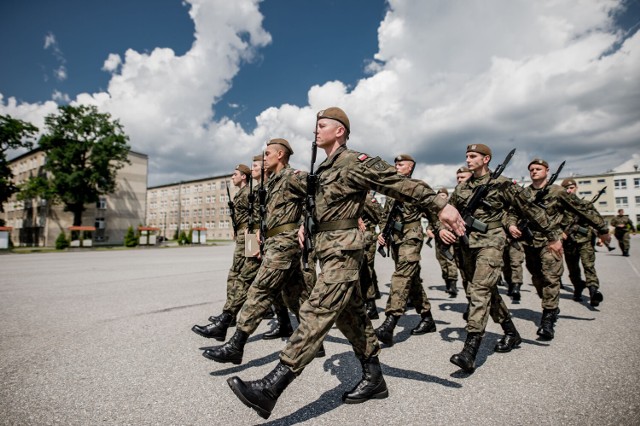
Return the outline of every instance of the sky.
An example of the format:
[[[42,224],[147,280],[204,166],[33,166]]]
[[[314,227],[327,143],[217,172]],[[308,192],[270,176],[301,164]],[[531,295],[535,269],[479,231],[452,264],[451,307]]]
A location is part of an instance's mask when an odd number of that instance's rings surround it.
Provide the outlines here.
[[[467,144],[484,142],[493,149],[496,166],[513,147],[518,151],[504,174],[516,178],[527,175],[527,165],[534,156],[546,159],[553,169],[566,159],[564,175],[603,173],[640,156],[640,0],[329,0],[322,2],[306,0],[112,0],[103,3],[80,0],[7,0],[0,3],[0,113],[31,122],[44,131],[44,118],[63,104],[92,104],[121,121],[133,150],[149,155],[149,187],[230,173],[238,163],[249,163],[270,138],[285,137],[293,147],[292,167],[308,170],[316,111],[338,105],[347,113],[351,122],[350,148],[391,161],[400,153],[410,154],[418,161],[414,175],[435,187],[454,185],[456,169],[463,164]]]

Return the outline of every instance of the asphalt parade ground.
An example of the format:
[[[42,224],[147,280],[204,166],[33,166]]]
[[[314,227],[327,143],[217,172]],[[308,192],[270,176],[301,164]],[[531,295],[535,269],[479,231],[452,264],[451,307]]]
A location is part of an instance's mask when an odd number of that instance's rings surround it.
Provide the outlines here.
[[[596,264],[605,301],[597,308],[572,301],[569,280],[565,275],[555,339],[549,342],[537,340],[536,331],[541,312],[540,303],[527,273],[519,305],[507,299],[523,341],[522,347],[503,355],[492,350],[502,333],[500,326],[490,321],[477,360],[478,369],[469,376],[448,361],[451,355],[462,350],[464,336],[462,315],[466,301],[461,292],[456,299],[448,298],[432,248],[423,247],[422,275],[439,331],[418,337],[409,334],[420,319],[412,309],[400,320],[393,348],[383,348],[380,358],[390,394],[389,398],[356,405],[342,405],[340,397],[360,379],[360,366],[347,341],[335,327],[325,341],[327,356],[313,361],[281,396],[270,419],[265,420],[239,402],[225,381],[235,374],[244,379],[260,379],[276,365],[284,340],[261,341],[261,334],[270,328],[266,319],[246,345],[243,365],[219,364],[202,357],[202,350],[220,343],[200,337],[190,330],[193,324],[206,324],[208,316],[220,313],[225,300],[226,278],[232,255],[232,245],[173,248],[0,255],[0,425],[248,425],[252,424],[369,425],[530,425],[640,425],[640,237],[633,236],[630,257],[622,257],[620,251],[598,252]],[[383,322],[383,311],[394,262],[377,255],[376,266],[384,298],[377,301],[381,317],[374,326]]]

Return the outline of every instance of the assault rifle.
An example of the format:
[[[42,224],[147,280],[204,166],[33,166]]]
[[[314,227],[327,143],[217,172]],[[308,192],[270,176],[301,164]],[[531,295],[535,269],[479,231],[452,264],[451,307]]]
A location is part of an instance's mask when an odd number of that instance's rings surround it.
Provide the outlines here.
[[[501,175],[515,153],[516,149],[514,147],[508,154],[503,162],[497,166],[486,183],[478,186],[474,190],[469,200],[460,212],[460,214],[465,222],[465,235],[460,237],[461,241],[468,246],[468,235],[473,231],[482,233],[486,233],[488,229],[488,225],[477,219],[474,216],[475,211],[482,205],[492,207],[484,200],[490,188],[490,184]],[[449,249],[450,245],[441,245],[441,253],[450,260],[452,260],[452,256]]]
[[[264,186],[265,175],[264,156],[264,151],[262,157],[261,171],[261,175],[260,186],[258,190],[259,212],[259,240],[260,254],[264,256],[264,246],[266,238],[266,231],[267,233],[266,224],[266,190]]]
[[[230,215],[232,223],[233,233],[234,231],[234,238],[237,234],[237,226],[235,218],[235,206],[230,194],[229,186],[227,181],[225,181],[226,190],[228,197],[228,204],[230,211]]]
[[[317,135],[317,119],[314,131],[314,136],[312,144],[310,170],[307,176],[307,188],[305,200],[304,211],[303,230],[304,228],[304,242],[302,252],[302,257],[303,267],[305,271],[309,270],[309,253],[314,250],[313,241],[312,239],[316,224],[314,219],[315,207],[315,195],[318,182],[318,176],[314,171],[317,153],[317,143],[316,139]]]
[[[532,203],[542,208],[542,209],[546,209],[546,205],[543,201],[546,196],[549,192],[550,187],[555,181],[557,179],[565,164],[564,160],[560,165],[557,170],[549,179],[543,188],[537,192]],[[527,219],[521,219],[517,225],[518,228],[522,234],[522,239],[529,242],[533,241],[533,233],[530,227],[530,221]]]
[[[253,214],[255,199],[255,195],[253,192],[253,178],[254,177],[250,176],[249,181],[249,192],[248,197],[249,209],[249,213],[248,226],[249,232],[253,232],[254,222],[254,214]]]

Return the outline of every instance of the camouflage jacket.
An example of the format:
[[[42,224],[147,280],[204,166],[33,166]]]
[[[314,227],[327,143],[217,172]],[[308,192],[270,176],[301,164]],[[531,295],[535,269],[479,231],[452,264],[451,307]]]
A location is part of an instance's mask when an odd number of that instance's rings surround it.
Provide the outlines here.
[[[368,230],[372,230],[378,225],[380,225],[383,218],[383,208],[381,204],[370,194],[368,194],[365,200],[364,210],[363,211],[362,218]]]
[[[567,241],[573,241],[579,243],[583,243],[590,242],[593,236],[592,226],[584,220],[578,214],[571,210],[566,210],[563,216],[561,223],[563,231],[567,236]],[[585,213],[592,217],[593,223],[597,223],[601,226],[596,229],[599,235],[608,234],[608,228],[604,220],[591,201],[579,199],[575,194],[570,194],[569,198],[574,205],[582,204],[586,209]]]
[[[630,219],[627,215],[623,215],[621,216],[619,215],[612,218],[610,223],[612,227],[617,228],[615,229],[621,228],[625,230],[634,230],[634,228],[633,224]]]
[[[233,201],[234,205],[236,226],[247,225],[249,220],[250,213],[249,208],[249,189],[248,185],[244,185],[234,196]]]
[[[471,231],[469,237],[469,248],[494,247],[502,250],[506,242],[506,234],[504,226],[504,217],[506,213],[510,209],[517,214],[527,218],[544,236],[545,241],[558,239],[560,234],[549,229],[549,220],[544,210],[539,207],[530,204],[525,190],[504,176],[500,176],[489,184],[489,188],[483,203],[471,214],[474,218],[488,226],[487,233]],[[459,184],[455,189],[449,201],[452,205],[461,210],[466,206],[476,188],[489,182],[491,178],[491,171],[479,178],[473,176],[466,181]]]

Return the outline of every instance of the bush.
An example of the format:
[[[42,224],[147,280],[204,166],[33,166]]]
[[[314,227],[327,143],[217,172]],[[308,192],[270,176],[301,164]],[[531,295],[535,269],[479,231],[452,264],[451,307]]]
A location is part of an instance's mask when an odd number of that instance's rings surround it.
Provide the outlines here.
[[[134,247],[138,245],[138,239],[134,230],[132,226],[129,226],[126,233],[124,237],[124,245],[127,247]]]
[[[189,244],[191,243],[190,239],[184,231],[181,231],[180,235],[178,239],[178,244],[181,245]]]
[[[179,237],[178,230],[176,229],[173,235],[172,239],[174,240],[178,240]]]
[[[55,242],[55,246],[56,250],[61,250],[66,249],[70,245],[69,241],[66,237],[64,231],[61,231],[57,238]]]

